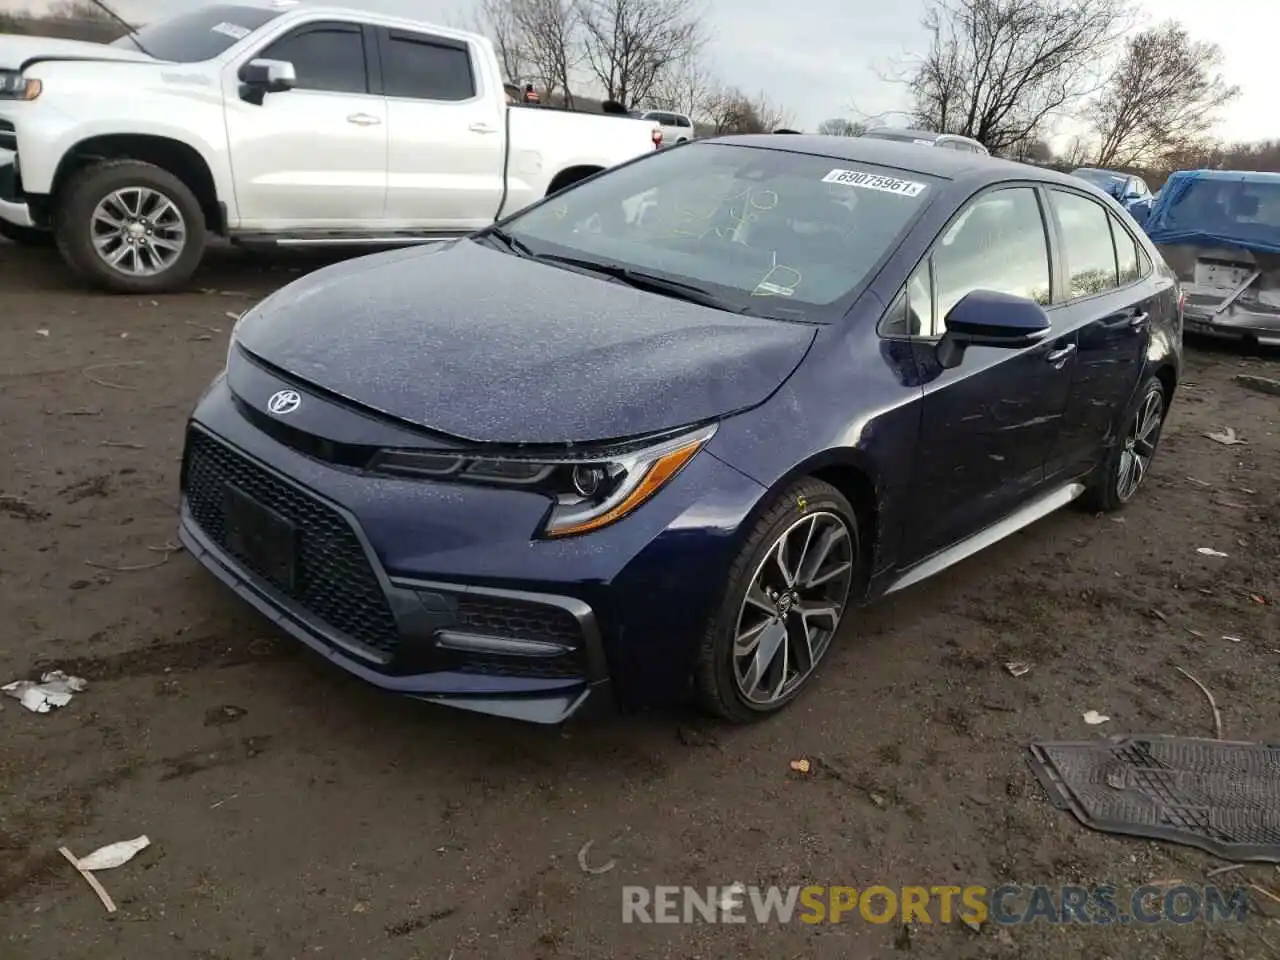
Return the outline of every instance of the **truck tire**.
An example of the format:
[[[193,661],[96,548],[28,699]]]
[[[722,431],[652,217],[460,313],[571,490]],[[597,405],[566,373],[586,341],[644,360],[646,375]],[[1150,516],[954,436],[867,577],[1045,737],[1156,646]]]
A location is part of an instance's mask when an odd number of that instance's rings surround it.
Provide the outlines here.
[[[43,247],[53,245],[52,232],[35,228],[18,226],[0,220],[0,236],[18,245],[32,247]]]
[[[76,172],[59,194],[54,217],[57,246],[64,260],[79,276],[110,292],[128,294],[154,294],[179,288],[189,280],[202,259],[207,240],[204,215],[198,200],[182,181],[159,166],[135,160],[113,160],[93,164]]]

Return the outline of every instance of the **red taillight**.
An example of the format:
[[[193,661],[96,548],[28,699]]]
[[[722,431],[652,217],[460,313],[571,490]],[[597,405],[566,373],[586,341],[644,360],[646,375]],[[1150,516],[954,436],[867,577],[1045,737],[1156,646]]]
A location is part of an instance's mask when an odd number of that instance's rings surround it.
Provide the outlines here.
[[[663,133],[660,127],[654,127],[651,135],[655,150],[661,147],[663,142]]]

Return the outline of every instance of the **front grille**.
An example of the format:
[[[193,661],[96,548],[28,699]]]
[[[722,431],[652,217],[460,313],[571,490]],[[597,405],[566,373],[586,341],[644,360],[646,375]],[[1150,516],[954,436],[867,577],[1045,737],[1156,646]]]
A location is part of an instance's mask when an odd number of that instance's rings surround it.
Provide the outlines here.
[[[263,580],[331,628],[362,645],[385,654],[393,654],[400,643],[397,624],[366,553],[349,522],[340,513],[254,463],[197,429],[188,433],[185,492],[192,517],[207,537]],[[228,541],[224,513],[224,491],[229,484],[292,522],[298,529],[297,579],[292,585],[275,580],[268,572],[254,568],[249,559],[236,553]]]
[[[17,150],[17,139],[15,126],[11,121],[0,120],[0,148],[15,151]]]

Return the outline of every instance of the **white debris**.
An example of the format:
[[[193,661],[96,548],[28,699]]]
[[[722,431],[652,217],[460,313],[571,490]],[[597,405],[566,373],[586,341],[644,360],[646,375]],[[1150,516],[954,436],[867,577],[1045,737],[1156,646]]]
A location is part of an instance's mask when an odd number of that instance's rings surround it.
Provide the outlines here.
[[[1229,555],[1209,547],[1202,547],[1197,549],[1196,553],[1206,556],[1220,558],[1225,558]]]
[[[5,693],[21,702],[24,707],[33,712],[48,713],[52,708],[66,706],[75,694],[87,689],[87,681],[82,678],[71,676],[60,670],[56,670],[44,674],[39,682],[25,680],[12,682],[0,688]]]
[[[1109,722],[1110,717],[1093,710],[1089,710],[1082,715],[1084,722],[1089,725],[1094,726]]]
[[[1030,672],[1030,667],[1027,663],[1020,661],[1009,661],[1004,664],[1005,668],[1010,675],[1016,678],[1025,675]]]
[[[743,904],[742,898],[747,889],[744,883],[736,882],[723,890],[717,904],[720,911],[726,913],[741,908]]]
[[[587,860],[587,855],[595,841],[588,840],[580,849],[578,853],[578,864],[583,872],[591,874],[602,874],[612,870],[615,866],[615,862],[612,858],[606,863],[598,867],[589,866]]]
[[[1245,440],[1238,438],[1233,428],[1227,427],[1221,431],[1203,434],[1205,437],[1224,445],[1239,445],[1247,443]]]
[[[81,869],[91,871],[99,871],[113,869],[125,864],[152,843],[145,834],[134,839],[109,844],[96,850],[78,861]]]
[[[49,337],[51,331],[42,328],[35,331],[38,336],[45,337]]]

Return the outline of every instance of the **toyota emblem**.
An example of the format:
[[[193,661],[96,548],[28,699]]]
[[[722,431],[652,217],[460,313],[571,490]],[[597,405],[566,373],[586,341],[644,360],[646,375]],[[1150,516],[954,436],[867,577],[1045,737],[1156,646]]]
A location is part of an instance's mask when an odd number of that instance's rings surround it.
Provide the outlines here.
[[[267,410],[274,415],[281,416],[291,413],[299,407],[301,400],[300,394],[293,390],[282,390],[272,394],[267,403]]]

